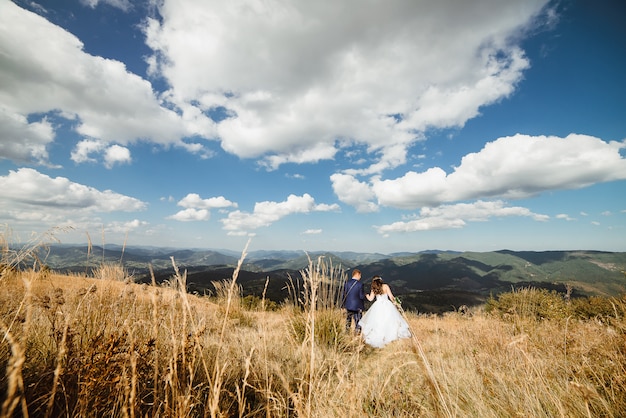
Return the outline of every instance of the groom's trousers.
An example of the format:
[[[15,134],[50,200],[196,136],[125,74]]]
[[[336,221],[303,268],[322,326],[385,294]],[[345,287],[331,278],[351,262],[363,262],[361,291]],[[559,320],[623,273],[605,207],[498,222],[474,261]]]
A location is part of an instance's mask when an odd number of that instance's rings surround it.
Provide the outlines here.
[[[360,333],[361,329],[359,322],[361,320],[362,316],[362,311],[357,311],[347,310],[346,323],[346,330],[350,330],[352,326],[352,321],[354,320],[355,325],[355,329],[357,333]]]

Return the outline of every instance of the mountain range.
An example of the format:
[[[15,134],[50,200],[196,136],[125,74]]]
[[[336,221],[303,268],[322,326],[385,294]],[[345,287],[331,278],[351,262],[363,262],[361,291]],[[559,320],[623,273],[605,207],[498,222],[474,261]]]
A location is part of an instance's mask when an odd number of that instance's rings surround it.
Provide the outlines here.
[[[463,252],[432,250],[416,253],[409,252],[389,254],[345,252],[255,251],[247,254],[237,278],[244,295],[263,296],[279,303],[287,298],[286,282],[300,280],[302,271],[319,261],[348,275],[351,269],[358,268],[363,272],[364,283],[368,289],[372,275],[381,275],[401,299],[405,309],[439,313],[465,305],[470,306],[484,303],[487,297],[521,287],[535,287],[570,293],[570,297],[595,295],[604,296],[616,296],[626,293],[626,253],[594,251],[523,251]],[[189,291],[204,294],[214,292],[213,282],[231,278],[241,254],[228,250],[186,249],[154,247],[124,247],[115,245],[97,246],[55,244],[40,252],[40,261],[56,272],[89,272],[104,263],[121,263],[136,282],[148,282],[152,280],[150,266],[158,283],[170,278],[174,275],[173,259],[179,270],[187,272],[187,286]]]

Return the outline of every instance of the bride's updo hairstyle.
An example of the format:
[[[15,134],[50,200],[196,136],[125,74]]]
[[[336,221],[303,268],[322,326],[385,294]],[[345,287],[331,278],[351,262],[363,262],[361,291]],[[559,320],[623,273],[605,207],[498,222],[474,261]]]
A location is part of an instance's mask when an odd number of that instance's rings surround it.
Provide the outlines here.
[[[381,277],[379,276],[374,276],[372,280],[371,289],[372,292],[376,295],[384,294],[383,293],[383,281]]]

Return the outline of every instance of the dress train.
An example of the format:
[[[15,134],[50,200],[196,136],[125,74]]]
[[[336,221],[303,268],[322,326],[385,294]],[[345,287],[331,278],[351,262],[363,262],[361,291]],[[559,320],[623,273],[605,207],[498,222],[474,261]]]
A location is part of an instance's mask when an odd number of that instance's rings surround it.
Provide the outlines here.
[[[387,295],[377,295],[375,301],[363,316],[359,323],[366,344],[378,348],[382,348],[387,344],[400,338],[410,338],[411,335],[408,324],[396,307],[389,299]]]

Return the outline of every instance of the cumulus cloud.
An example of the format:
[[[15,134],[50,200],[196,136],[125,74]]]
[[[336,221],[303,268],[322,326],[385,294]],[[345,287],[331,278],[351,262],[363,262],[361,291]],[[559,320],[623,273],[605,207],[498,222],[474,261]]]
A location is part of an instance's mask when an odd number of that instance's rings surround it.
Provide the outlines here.
[[[166,218],[183,222],[196,221],[205,221],[210,219],[210,211],[206,209],[187,208],[187,209],[182,210],[170,216]]]
[[[11,111],[5,107],[0,105],[0,159],[9,159],[18,162],[25,163],[34,162],[42,164],[48,164],[48,155],[47,146],[54,141],[54,130],[49,121],[45,118],[37,122],[31,122],[30,124],[25,116]]]
[[[178,202],[178,205],[187,208],[192,208],[209,209],[220,208],[237,207],[237,204],[228,200],[222,196],[214,197],[206,199],[202,199],[198,194],[194,193],[190,193]]]
[[[330,176],[334,193],[338,196],[339,200],[356,208],[358,212],[373,212],[378,210],[378,205],[369,200],[375,198],[375,195],[370,185],[364,182],[361,182],[351,175],[338,173],[336,173]]]
[[[155,3],[160,18],[147,19],[143,30],[153,54],[147,58],[151,75],[165,80],[168,90],[157,94],[150,82],[128,71],[122,62],[86,54],[81,41],[70,33],[9,1],[0,4],[0,37],[5,65],[0,66],[0,102],[11,117],[30,118],[31,122],[16,125],[12,137],[32,137],[36,122],[45,125],[45,119],[33,120],[52,111],[75,122],[75,131],[87,139],[126,147],[139,139],[167,146],[174,144],[208,159],[212,154],[201,142],[187,143],[189,137],[220,141],[224,150],[243,158],[257,158],[269,171],[287,163],[303,164],[334,158],[340,148],[362,144],[369,164],[360,174],[372,174],[404,164],[410,145],[425,138],[424,133],[429,128],[459,127],[480,113],[480,108],[512,95],[530,62],[516,43],[524,29],[533,25],[545,10],[548,0],[530,0],[521,4],[491,0],[463,3],[453,0],[424,3],[409,0],[363,1],[271,1],[188,0],[183,8],[174,0]],[[25,141],[21,154],[38,159],[47,155],[40,149],[53,139],[49,135]],[[106,4],[127,11],[133,6],[128,0],[81,0],[88,8]],[[0,123],[0,142],[11,144],[4,125]],[[19,158],[21,153],[5,152],[0,145],[0,158]],[[224,118],[216,122],[208,115],[219,109]]]
[[[82,140],[76,144],[75,148],[71,153],[71,158],[74,162],[78,163],[91,162],[96,162],[96,159],[92,158],[90,155],[94,153],[99,153],[104,149],[106,145],[104,142],[96,140]]]
[[[529,217],[537,221],[545,221],[550,218],[546,215],[533,213],[527,208],[516,206],[507,206],[505,202],[499,200],[497,201],[479,201],[472,203],[462,203],[451,205],[443,205],[436,208],[430,208],[426,207],[421,209],[419,214],[413,219],[405,221],[401,221],[386,225],[375,226],[375,229],[381,234],[386,235],[396,232],[410,232],[440,229],[461,228],[465,226],[467,222],[477,222],[486,221],[494,217]]]
[[[486,144],[481,151],[463,156],[460,165],[449,174],[439,167],[430,168],[423,172],[410,171],[395,179],[382,180],[375,175],[370,182],[358,181],[354,175],[336,174],[331,177],[335,193],[342,202],[350,204],[359,210],[379,205],[403,209],[415,209],[425,206],[430,207],[457,201],[498,197],[510,199],[519,199],[534,196],[546,191],[564,189],[577,189],[604,182],[626,179],[626,160],[619,152],[626,147],[626,142],[606,142],[592,136],[572,134],[564,138],[549,136],[518,135],[501,138]]]
[[[339,205],[316,204],[314,199],[308,194],[297,196],[292,194],[288,196],[287,200],[282,202],[275,202],[271,201],[257,202],[252,213],[237,210],[229,213],[227,217],[221,220],[225,229],[232,235],[240,235],[248,231],[268,226],[291,214],[304,213],[309,213],[319,211],[324,211],[339,210]]]
[[[152,73],[164,77],[171,87],[167,98],[181,109],[191,106],[205,112],[223,108],[228,116],[217,124],[216,130],[224,150],[245,158],[260,158],[270,170],[288,162],[301,163],[333,158],[340,147],[362,144],[372,160],[366,172],[372,173],[404,164],[409,145],[424,138],[423,132],[430,128],[459,127],[480,113],[480,108],[507,97],[514,91],[529,63],[523,52],[514,41],[541,13],[548,0],[537,0],[511,3],[494,0],[471,2],[445,0],[429,3],[401,0],[367,2],[322,0],[313,2],[302,0],[286,2],[275,0],[261,2],[214,0],[187,1],[184,9],[174,0],[159,2],[160,19],[148,19],[144,29],[148,46],[155,52],[148,60]]]
[[[337,151],[333,145],[322,143],[313,144],[308,148],[297,150],[291,153],[287,153],[279,155],[270,155],[260,164],[270,170],[277,170],[282,164],[289,163],[305,163],[318,162],[325,159],[332,159]]]
[[[75,163],[98,162],[98,160],[92,156],[95,154],[101,156],[106,168],[111,168],[116,164],[128,164],[132,162],[130,150],[126,147],[115,144],[109,146],[105,141],[88,139],[77,143],[74,149],[71,153],[71,158]]]
[[[77,133],[92,140],[125,145],[141,139],[164,145],[185,145],[182,139],[186,136],[199,135],[210,139],[214,134],[213,122],[201,112],[182,109],[177,113],[153,90],[151,83],[128,71],[122,62],[91,55],[83,51],[83,44],[78,38],[36,14],[23,9],[8,0],[0,3],[0,41],[3,63],[0,67],[0,117],[4,123],[0,123],[0,158],[11,158],[19,161],[28,158],[38,160],[48,158],[44,148],[54,139],[53,129],[46,119],[47,114],[73,121]],[[109,4],[124,8],[129,2],[110,0]],[[15,146],[16,140],[20,142],[20,147]],[[94,6],[98,1],[89,1]]]
[[[92,187],[73,182],[63,177],[52,178],[33,169],[27,168],[22,168],[16,171],[9,171],[9,175],[0,177],[0,187],[3,191],[0,195],[2,201],[8,203],[5,207],[14,207],[28,208],[41,211],[46,210],[86,210],[94,212],[132,211],[140,211],[146,209],[146,203],[134,198],[117,193],[110,190],[100,191]]]
[[[202,199],[197,193],[190,193],[178,202],[177,205],[186,208],[167,218],[170,219],[186,222],[193,221],[205,221],[210,219],[210,209],[220,209],[232,207],[236,208],[237,204],[228,200],[222,196],[214,197],[206,199]]]
[[[101,191],[69,180],[63,177],[52,178],[33,169],[27,168],[22,168],[16,171],[9,171],[8,175],[0,177],[0,218],[10,221],[17,227],[27,225],[37,228],[41,227],[46,229],[50,226],[75,225],[72,219],[83,219],[78,223],[93,222],[99,213],[123,212],[134,212],[146,210],[147,204],[135,198],[116,193],[110,190]],[[90,217],[90,221],[84,220]]]
[[[308,229],[304,231],[301,233],[304,235],[315,235],[320,234],[322,233],[322,229]]]
[[[130,151],[128,148],[117,145],[112,145],[106,149],[104,156],[105,166],[109,168],[116,164],[129,164],[132,160],[130,155]]]

